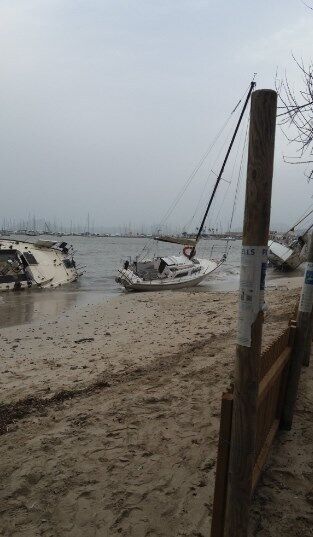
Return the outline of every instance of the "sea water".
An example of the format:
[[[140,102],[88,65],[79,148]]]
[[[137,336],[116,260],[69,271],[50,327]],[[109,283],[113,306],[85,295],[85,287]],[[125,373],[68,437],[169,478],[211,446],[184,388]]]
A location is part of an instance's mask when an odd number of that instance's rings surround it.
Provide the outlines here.
[[[76,263],[83,273],[78,281],[53,290],[38,290],[34,289],[15,292],[6,292],[0,293],[0,326],[9,326],[32,322],[40,319],[44,316],[55,316],[70,310],[75,306],[100,303],[109,297],[121,295],[126,291],[114,281],[117,274],[117,268],[121,266],[122,261],[130,257],[134,259],[139,254],[147,247],[151,255],[176,255],[181,253],[181,246],[167,243],[161,243],[143,238],[97,237],[71,237],[51,238],[52,240],[65,241],[72,245],[74,249]],[[233,241],[211,240],[207,239],[201,241],[197,247],[197,257],[212,258],[218,261],[227,253],[227,259],[211,276],[195,289],[199,292],[222,291],[229,291],[238,289],[241,249],[241,241]]]

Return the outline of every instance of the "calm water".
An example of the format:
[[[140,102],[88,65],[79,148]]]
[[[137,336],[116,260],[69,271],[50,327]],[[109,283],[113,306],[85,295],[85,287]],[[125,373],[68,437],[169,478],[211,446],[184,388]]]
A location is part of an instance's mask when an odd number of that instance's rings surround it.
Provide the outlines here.
[[[75,252],[75,259],[78,266],[83,267],[84,274],[78,281],[55,290],[41,290],[23,291],[16,293],[1,293],[0,298],[0,326],[8,326],[35,321],[45,316],[54,316],[69,310],[76,305],[99,303],[109,296],[114,296],[126,292],[115,283],[116,270],[122,260],[130,256],[135,257],[143,248],[147,241],[146,239],[75,237],[65,237],[65,241],[73,245]],[[241,241],[233,241],[229,243],[230,248],[226,262],[215,272],[213,278],[208,280],[196,288],[199,292],[236,290],[238,287]],[[227,242],[221,241],[202,240],[197,249],[197,256],[202,257],[212,257],[219,260],[225,252]],[[159,255],[174,253],[179,253],[179,246],[151,241],[151,252]]]

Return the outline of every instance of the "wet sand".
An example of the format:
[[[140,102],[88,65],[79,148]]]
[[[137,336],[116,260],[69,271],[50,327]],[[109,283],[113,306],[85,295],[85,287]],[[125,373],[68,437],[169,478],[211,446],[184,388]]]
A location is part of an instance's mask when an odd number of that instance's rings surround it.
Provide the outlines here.
[[[12,293],[0,293],[0,328],[39,322],[67,313],[72,314],[73,309],[88,305],[94,306],[114,297],[123,296],[124,292],[114,281],[112,276],[103,280],[89,282],[84,276],[76,282],[53,290],[30,289]],[[224,264],[214,275],[214,279],[209,279],[201,285],[195,288],[195,292],[218,292],[237,291],[239,284],[239,268]],[[269,268],[267,272],[267,285],[268,289],[281,288],[293,288],[302,284],[303,270],[300,266],[298,270],[286,275]]]
[[[220,338],[226,333],[234,333],[236,325],[236,310],[237,292],[219,293],[209,292],[207,287],[200,286],[188,291],[170,291],[166,293],[123,293],[114,298],[108,298],[101,303],[82,306],[74,306],[68,311],[64,306],[64,302],[57,302],[58,290],[53,297],[53,302],[45,310],[42,306],[40,319],[17,326],[5,326],[1,328],[0,352],[2,357],[0,383],[2,402],[11,402],[30,395],[41,396],[74,386],[78,389],[83,388],[107,371],[117,374],[130,367],[146,365],[156,358],[161,357],[182,348],[186,345],[203,343],[212,337]],[[301,278],[279,278],[268,283],[268,298],[271,304],[272,298],[289,289],[297,288]],[[12,292],[12,308],[17,308],[19,303]],[[44,305],[50,297],[42,293]]]
[[[0,534],[7,536],[131,536],[138,537],[209,536],[221,394],[232,379],[235,347],[237,292],[209,293],[200,289],[193,291],[123,295],[94,306],[77,307],[56,317],[50,315],[35,323],[1,329],[1,350],[1,453],[0,472],[2,484]],[[311,367],[302,373],[301,393],[293,431],[282,435],[256,493],[250,534],[265,537],[284,535],[311,536],[313,462],[311,429],[313,380]],[[264,344],[268,344],[286,325],[293,312],[299,289],[289,290],[286,280],[267,291],[266,299],[268,304],[264,333]]]

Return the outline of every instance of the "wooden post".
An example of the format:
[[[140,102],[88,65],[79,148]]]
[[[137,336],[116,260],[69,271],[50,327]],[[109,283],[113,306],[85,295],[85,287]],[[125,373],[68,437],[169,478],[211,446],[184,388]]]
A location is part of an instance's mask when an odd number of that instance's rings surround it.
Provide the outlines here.
[[[313,331],[312,320],[312,311],[308,322],[308,327],[306,337],[306,343],[303,356],[302,365],[306,367],[310,366],[310,359],[312,347],[312,335]]]
[[[305,291],[304,295],[304,301],[306,304],[306,309],[311,309],[308,315],[307,322],[308,328],[306,336],[306,343],[304,351],[303,360],[303,365],[308,367],[310,363],[310,359],[312,338],[312,325],[313,317],[312,319],[313,309],[313,231],[310,234],[308,245],[308,257],[305,275],[304,280]],[[302,291],[299,308],[302,307],[303,309],[302,297],[303,291]]]
[[[303,363],[304,366],[308,367],[310,364],[310,356],[312,347],[313,337],[313,306],[312,308],[311,317],[309,333],[310,343],[310,347],[307,354],[304,358]]]
[[[313,237],[311,233],[309,242],[308,253],[308,260],[304,276],[302,289],[297,318],[297,325],[293,350],[288,376],[284,403],[282,411],[281,428],[291,430],[294,411],[297,396],[302,364],[309,365],[309,361],[311,348],[311,331],[313,295]]]
[[[255,460],[255,450],[257,407],[263,317],[264,291],[264,282],[267,263],[267,252],[270,216],[277,102],[277,93],[272,90],[259,90],[252,93],[246,193],[239,294],[239,316],[234,391],[231,446],[230,451],[229,477],[225,533],[226,537],[246,537],[252,488],[252,479]]]

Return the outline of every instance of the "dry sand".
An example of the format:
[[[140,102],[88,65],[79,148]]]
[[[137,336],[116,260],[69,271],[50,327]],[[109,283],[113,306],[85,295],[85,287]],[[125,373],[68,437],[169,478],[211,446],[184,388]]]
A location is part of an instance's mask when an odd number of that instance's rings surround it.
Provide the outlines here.
[[[232,378],[236,327],[236,293],[208,293],[200,288],[195,291],[124,295],[99,305],[76,309],[69,313],[17,328],[1,329],[1,430],[1,508],[0,535],[6,536],[143,537],[209,536],[221,394]],[[312,415],[313,381],[312,367],[303,372],[294,429],[289,433],[280,434],[254,500],[250,536],[269,537],[285,535],[306,537],[312,535],[313,507]],[[265,345],[285,327],[293,311],[299,291],[279,288],[267,292],[268,309],[264,333]]]

